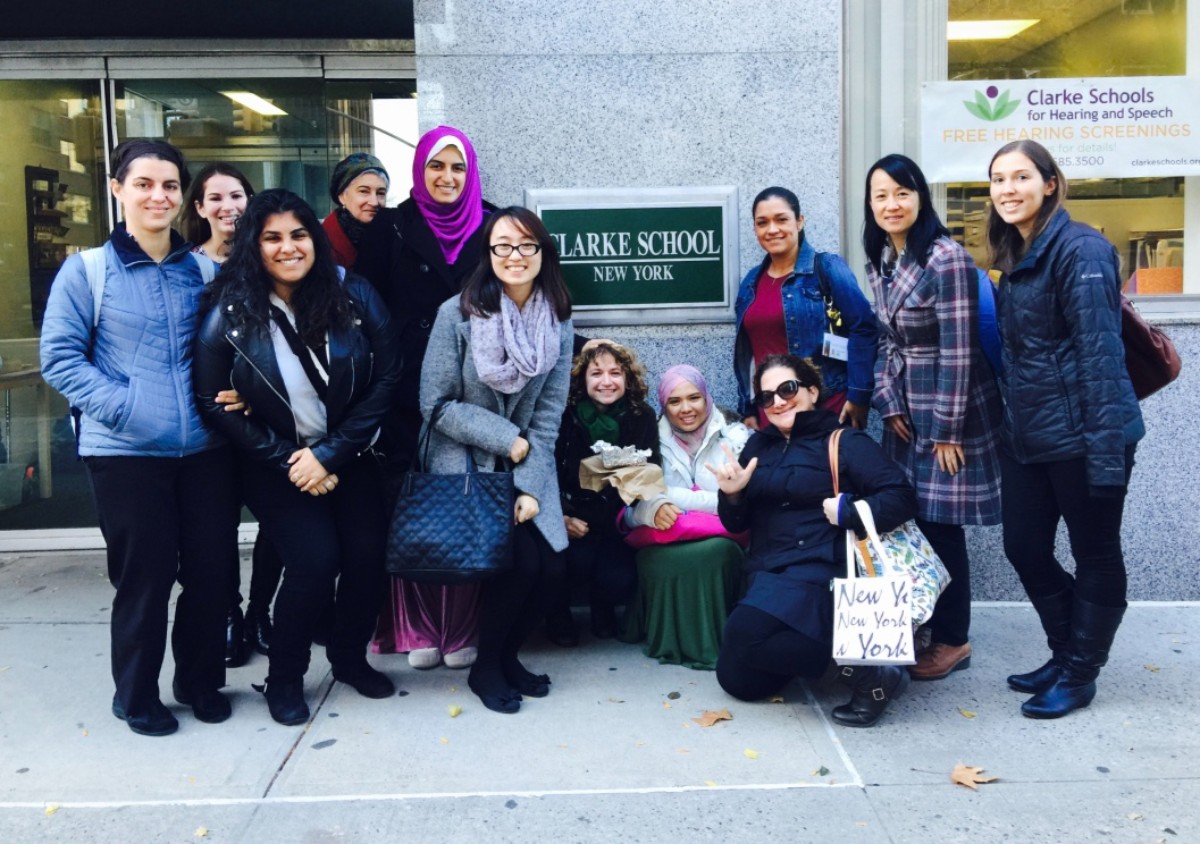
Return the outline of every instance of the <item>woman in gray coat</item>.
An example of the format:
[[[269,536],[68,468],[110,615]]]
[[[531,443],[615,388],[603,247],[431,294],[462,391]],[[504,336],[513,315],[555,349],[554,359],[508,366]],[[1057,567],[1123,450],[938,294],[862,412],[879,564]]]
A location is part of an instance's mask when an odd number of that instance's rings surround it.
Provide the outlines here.
[[[540,220],[526,208],[509,207],[492,215],[482,233],[487,248],[459,297],[448,300],[439,308],[422,367],[419,404],[427,426],[434,417],[427,472],[459,473],[470,458],[478,471],[492,471],[511,462],[517,493],[514,511],[514,568],[509,572],[485,583],[481,599],[478,654],[467,683],[487,708],[504,713],[518,712],[522,696],[543,697],[549,693],[550,678],[527,671],[518,659],[519,648],[544,617],[546,600],[563,576],[561,553],[567,545],[555,469],[555,441],[567,398],[573,337],[570,296],[563,281],[556,247]]]

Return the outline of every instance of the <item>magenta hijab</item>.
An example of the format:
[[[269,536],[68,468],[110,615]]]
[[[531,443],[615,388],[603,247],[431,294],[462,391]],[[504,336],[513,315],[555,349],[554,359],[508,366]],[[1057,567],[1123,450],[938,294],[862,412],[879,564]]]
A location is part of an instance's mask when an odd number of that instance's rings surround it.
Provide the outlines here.
[[[702,444],[714,410],[714,402],[704,377],[698,369],[686,364],[671,366],[660,378],[657,389],[657,396],[659,404],[676,440],[689,456],[694,459],[696,452]],[[682,383],[690,383],[705,397],[706,413],[704,421],[695,431],[689,432],[682,431],[674,426],[667,411],[667,402],[672,392]]]
[[[411,195],[441,247],[447,263],[453,265],[466,241],[482,224],[484,215],[481,185],[475,151],[471,143],[462,132],[450,126],[438,126],[422,135],[415,150],[412,168],[412,184]],[[466,165],[465,184],[462,192],[452,204],[438,203],[427,190],[425,182],[425,169],[428,161],[448,146],[455,146],[463,156]]]

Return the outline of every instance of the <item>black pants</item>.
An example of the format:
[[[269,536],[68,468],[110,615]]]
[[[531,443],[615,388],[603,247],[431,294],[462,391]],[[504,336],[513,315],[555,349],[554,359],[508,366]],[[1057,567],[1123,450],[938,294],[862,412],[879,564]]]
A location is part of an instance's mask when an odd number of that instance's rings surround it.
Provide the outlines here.
[[[282,560],[266,538],[260,534],[256,539],[252,554],[252,570],[249,593],[249,602],[251,606],[259,606],[269,610],[282,574]],[[231,613],[243,603],[240,588],[240,557],[235,556],[230,575],[229,609]]]
[[[176,680],[189,692],[216,690],[225,684],[224,649],[227,584],[230,555],[236,556],[239,512],[232,452],[226,447],[180,458],[136,457],[87,457],[86,462],[95,497],[100,527],[106,542],[109,580],[116,589],[111,616],[111,660],[118,701],[129,715],[144,714],[152,702],[159,699],[158,678],[165,652],[169,599],[176,580],[181,584],[171,638]]]
[[[1046,597],[1070,587],[1070,578],[1055,556],[1055,538],[1060,520],[1065,521],[1072,553],[1076,564],[1074,593],[1083,600],[1099,606],[1125,607],[1127,583],[1120,534],[1125,496],[1099,497],[1090,495],[1085,458],[1047,463],[1021,464],[1001,453],[1003,537],[1005,552],[1028,594],[1033,597]],[[1126,447],[1126,483],[1130,477],[1134,463],[1135,445]]]
[[[964,528],[959,525],[949,525],[917,519],[917,524],[941,559],[951,577],[951,582],[937,601],[934,612],[928,623],[932,634],[931,642],[957,646],[968,643],[971,612],[970,568]]]
[[[320,497],[300,492],[280,470],[252,464],[243,467],[244,501],[259,520],[260,530],[283,561],[283,579],[275,601],[274,628],[269,657],[269,681],[288,682],[301,679],[308,669],[314,626],[336,590],[333,625],[326,652],[333,666],[363,661],[387,584],[383,566],[386,523],[379,469],[371,456],[362,456],[339,470],[337,489]]]
[[[817,678],[826,670],[832,654],[831,645],[805,636],[771,615],[756,608],[739,604],[730,615],[726,623],[716,668],[717,681],[728,694],[745,701],[758,700],[778,692],[795,677]]]
[[[577,588],[584,590],[592,607],[622,605],[632,594],[637,584],[637,571],[634,551],[616,533],[594,537],[590,535],[579,539],[572,539],[565,552],[565,580],[558,594],[552,597],[551,610],[569,609],[571,596]]]
[[[513,567],[511,571],[485,582],[481,595],[477,661],[472,670],[472,675],[483,678],[484,685],[497,682],[505,663],[516,661],[519,649],[544,618],[549,597],[561,589],[563,578],[563,556],[552,549],[532,522],[525,522],[514,529]]]

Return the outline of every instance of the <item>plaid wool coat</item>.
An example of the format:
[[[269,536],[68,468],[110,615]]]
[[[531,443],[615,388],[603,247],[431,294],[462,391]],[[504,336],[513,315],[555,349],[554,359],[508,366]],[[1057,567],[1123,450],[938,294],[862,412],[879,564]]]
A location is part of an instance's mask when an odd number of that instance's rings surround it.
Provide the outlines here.
[[[910,443],[903,442],[885,423],[882,445],[886,453],[900,464],[917,491],[921,519],[943,524],[998,524],[1000,519],[998,446],[1001,408],[997,386],[979,345],[977,271],[969,254],[947,235],[935,240],[924,268],[910,255],[902,255],[891,278],[886,280],[875,266],[866,267],[881,328],[873,404],[882,417],[902,415],[915,435]],[[953,477],[938,468],[934,447],[938,442],[962,445],[966,465]],[[886,262],[892,258],[890,243],[882,256]]]

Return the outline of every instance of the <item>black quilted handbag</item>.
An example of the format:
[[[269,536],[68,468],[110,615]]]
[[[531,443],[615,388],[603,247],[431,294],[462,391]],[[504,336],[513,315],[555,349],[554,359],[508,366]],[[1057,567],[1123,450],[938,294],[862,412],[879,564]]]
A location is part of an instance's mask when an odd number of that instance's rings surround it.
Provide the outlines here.
[[[423,449],[422,465],[427,466],[430,433],[445,405],[438,405],[414,455],[414,464],[402,479],[397,500],[389,526],[386,566],[390,573],[408,580],[452,585],[480,580],[505,572],[512,567],[512,538],[515,496],[512,472],[476,472],[468,449],[465,472],[460,474],[434,474],[418,471],[416,463]]]

